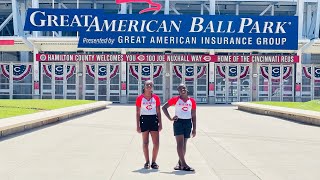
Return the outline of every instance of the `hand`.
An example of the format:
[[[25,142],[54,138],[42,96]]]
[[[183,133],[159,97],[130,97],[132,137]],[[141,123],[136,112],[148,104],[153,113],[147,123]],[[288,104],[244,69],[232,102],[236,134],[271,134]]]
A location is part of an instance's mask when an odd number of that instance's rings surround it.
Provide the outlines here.
[[[162,129],[162,124],[159,124],[158,131],[160,132]]]
[[[178,116],[176,114],[172,119],[171,117],[171,121],[177,121],[178,120]]]
[[[141,128],[140,127],[136,127],[138,128],[136,129],[138,133],[141,133]]]
[[[196,135],[196,130],[194,128],[192,131],[192,137],[195,137]]]

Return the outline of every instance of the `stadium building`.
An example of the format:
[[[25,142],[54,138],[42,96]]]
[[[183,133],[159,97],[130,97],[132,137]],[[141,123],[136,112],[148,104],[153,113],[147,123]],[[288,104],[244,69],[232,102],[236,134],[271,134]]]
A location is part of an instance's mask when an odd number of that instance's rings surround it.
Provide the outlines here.
[[[181,82],[187,84],[189,92],[199,103],[207,104],[228,103],[239,101],[306,101],[320,98],[320,43],[319,36],[320,14],[320,0],[236,0],[228,1],[206,0],[195,0],[191,1],[181,0],[144,0],[139,3],[128,0],[0,0],[0,99],[28,99],[32,98],[51,99],[73,99],[106,100],[118,103],[133,103],[135,99],[142,91],[144,81],[150,79],[154,81],[154,93],[158,94],[163,101],[177,94],[176,87]],[[151,16],[163,14],[173,18],[185,15],[198,17],[198,25],[201,20],[202,15],[215,15],[221,18],[240,16],[246,17],[257,16],[274,16],[280,18],[290,16],[296,16],[297,20],[297,44],[297,49],[259,49],[241,48],[251,43],[250,36],[246,38],[236,37],[202,37],[197,39],[193,36],[180,37],[154,36],[152,40],[154,44],[166,43],[178,46],[183,43],[185,47],[196,46],[199,40],[203,44],[232,45],[237,44],[234,49],[226,48],[176,48],[156,47],[152,46],[139,48],[134,44],[144,44],[145,37],[126,35],[117,38],[118,43],[133,44],[122,48],[114,47],[108,47],[90,48],[78,46],[79,40],[83,43],[110,43],[115,39],[103,38],[97,39],[81,38],[79,31],[25,31],[24,26],[28,17],[27,13],[29,8],[52,9],[56,11],[66,12],[70,9],[100,9],[105,15],[128,14],[128,17],[140,17],[139,11],[147,9],[152,11],[144,13]],[[54,16],[48,16],[48,19],[36,22],[36,26],[46,26],[58,24],[62,27],[66,23],[74,23],[80,26],[86,26],[78,19],[73,18],[57,21]],[[276,35],[270,38],[257,38],[254,43],[275,46],[282,44],[291,39],[284,39]],[[271,29],[270,23],[265,23],[250,29],[262,34],[268,31],[281,32],[284,24],[273,24],[276,29]],[[151,25],[142,27],[137,21],[133,20],[119,27],[142,32],[150,30]],[[168,32],[179,29],[179,25],[173,19],[170,24],[160,23],[155,32],[160,30]],[[208,24],[204,30],[215,32],[231,32],[234,25],[228,20],[227,29],[222,29],[222,24],[214,27]],[[115,21],[106,22],[102,24],[93,26],[91,22],[86,22],[88,27],[97,31],[108,28],[112,30]],[[39,12],[33,16],[42,17],[44,13]],[[244,24],[249,23],[250,19],[242,19]]]

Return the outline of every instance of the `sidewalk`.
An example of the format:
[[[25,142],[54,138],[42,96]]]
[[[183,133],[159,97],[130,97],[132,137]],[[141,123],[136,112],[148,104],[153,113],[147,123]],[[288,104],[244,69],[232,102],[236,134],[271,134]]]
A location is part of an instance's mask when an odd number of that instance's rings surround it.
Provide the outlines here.
[[[232,105],[238,106],[238,109],[241,110],[254,113],[259,114],[277,117],[291,120],[303,123],[320,126],[320,112],[298,109],[282,107],[265,105],[251,103],[245,102],[234,102],[236,103],[232,103]]]
[[[13,117],[8,118],[0,119],[0,137],[2,137],[16,133],[46,125],[52,123],[69,118],[81,115],[106,108],[106,106],[112,104],[112,102],[102,101],[81,105],[64,108],[53,110],[41,112],[25,115]]]
[[[40,128],[35,131],[17,134],[0,139],[0,174],[1,180],[103,180],[192,180],[306,180],[320,180],[319,168],[320,134],[319,127],[304,125],[268,116],[263,116],[236,110],[235,106],[197,106],[197,137],[189,139],[186,158],[190,166],[196,169],[196,173],[172,170],[177,162],[176,142],[173,133],[172,122],[163,117],[163,129],[160,133],[160,147],[158,159],[159,170],[143,169],[144,160],[143,156],[141,134],[136,132],[135,105],[111,105],[106,109],[75,118],[71,120]],[[151,137],[149,141],[150,153],[152,146]],[[169,108],[170,113],[174,113],[175,108]]]

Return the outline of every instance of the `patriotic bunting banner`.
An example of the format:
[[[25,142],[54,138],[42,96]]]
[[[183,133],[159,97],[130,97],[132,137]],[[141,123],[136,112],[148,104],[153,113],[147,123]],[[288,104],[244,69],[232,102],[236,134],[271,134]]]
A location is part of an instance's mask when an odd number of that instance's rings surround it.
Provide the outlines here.
[[[314,72],[313,70],[314,75],[314,79],[316,82],[320,82],[320,67],[314,67]],[[311,67],[303,67],[303,71],[305,75],[308,79],[311,79],[312,75]]]
[[[272,66],[271,73],[272,71],[271,77],[272,81],[278,81],[280,80],[281,72],[281,67],[279,66]],[[283,79],[287,79],[292,73],[292,67],[283,67],[283,73],[282,71],[283,75]],[[262,76],[267,79],[269,78],[269,72],[268,74],[269,67],[267,66],[261,66],[260,68]]]
[[[229,70],[228,77],[229,75],[229,80],[237,80],[237,79],[239,75],[241,80],[242,79],[246,77],[249,71],[249,66],[241,66],[241,69],[239,74],[237,66],[229,66]],[[224,78],[226,77],[226,66],[217,66],[217,69],[220,76]]]
[[[64,65],[55,65],[55,80],[63,80],[64,74]],[[67,78],[65,79],[69,79],[72,76],[74,75],[76,67],[74,66],[76,65],[67,65],[67,73],[65,77]],[[46,75],[47,76],[50,78],[52,77],[52,65],[43,65],[43,68]]]
[[[98,65],[98,80],[107,80],[107,79],[110,73],[110,79],[116,76],[119,69],[119,65],[110,65],[110,68],[108,72],[107,65]],[[92,77],[93,79],[95,76],[95,65],[86,65],[86,67],[88,75]]]
[[[130,65],[129,69],[131,74],[137,79],[139,79],[139,73],[140,75],[141,75],[141,79],[144,80],[148,80],[150,79],[151,67],[150,65],[143,65],[141,66],[141,70],[140,74],[138,68],[138,66],[136,65]],[[157,78],[160,74],[162,70],[162,66],[160,65],[157,65],[153,66],[153,78]]]
[[[17,81],[21,81],[22,80],[27,76],[30,74],[32,67],[31,63],[30,65],[13,65],[13,80]],[[3,64],[1,65],[2,73],[5,77],[9,79],[10,77],[10,65],[8,64]]]
[[[190,81],[194,80],[194,75],[195,71],[194,70],[194,66],[185,66],[185,80]],[[197,79],[201,78],[206,72],[206,66],[198,66],[197,68],[196,75]],[[178,76],[176,77],[182,78],[183,75],[182,70],[182,66],[176,65],[173,67],[175,74]]]

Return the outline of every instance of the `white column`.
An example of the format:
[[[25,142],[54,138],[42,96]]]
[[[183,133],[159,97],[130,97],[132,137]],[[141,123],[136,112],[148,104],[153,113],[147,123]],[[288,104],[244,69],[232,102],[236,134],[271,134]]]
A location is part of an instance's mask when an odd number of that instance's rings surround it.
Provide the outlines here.
[[[298,0],[297,3],[297,11],[296,15],[298,16],[298,40],[303,39],[303,28],[304,10],[304,0]],[[303,59],[302,52],[300,51],[298,51],[297,54],[300,58],[299,64],[298,62],[296,65],[296,85],[294,86],[300,86],[301,88],[302,80],[302,63]],[[301,101],[301,91],[296,91],[296,101]]]
[[[119,6],[121,7],[120,12],[120,14],[127,14],[127,3],[123,3]]]
[[[166,15],[170,14],[170,1],[169,0],[165,0],[164,14]]]
[[[19,10],[20,4],[16,1],[18,0],[12,0],[12,5],[13,21],[14,35],[17,36],[22,36],[22,34],[21,29],[20,29],[22,25],[20,24],[19,23],[19,19],[21,18],[20,15]]]
[[[208,97],[210,105],[211,104],[214,103],[214,99],[215,99],[214,95],[215,79],[214,80],[215,76],[215,63],[213,62],[209,62],[209,99]],[[216,0],[210,0],[209,3],[210,3],[209,14],[211,15],[215,15],[215,4]],[[210,49],[209,52],[210,55],[214,55],[215,53],[213,49]],[[211,87],[211,91],[210,89]],[[213,91],[212,89],[213,87]]]
[[[298,24],[298,38],[301,39],[302,39],[303,33],[303,27],[304,11],[304,0],[298,0],[297,3],[297,8]]]
[[[40,73],[39,63],[40,62],[36,61],[36,54],[38,54],[38,50],[35,48],[34,47],[33,56],[33,76],[34,84],[34,88],[33,92],[34,96],[33,98],[35,99],[39,99],[40,97],[40,89],[39,91],[40,85],[40,75],[41,71]],[[52,71],[53,73],[53,68]]]
[[[211,0],[209,1],[210,5],[209,14],[211,15],[215,15],[215,4],[216,0]]]
[[[208,75],[209,81],[209,88],[208,86],[209,90],[208,99],[210,104],[213,104],[215,101],[215,63],[213,62],[209,62],[208,73],[209,71]],[[209,53],[209,55],[213,55],[215,54],[214,50],[210,50]]]
[[[39,0],[32,0],[32,8],[39,8]],[[41,32],[37,31],[33,31],[33,37],[36,37],[41,36]]]
[[[236,5],[236,15],[239,15],[239,6],[240,6],[238,2]]]

